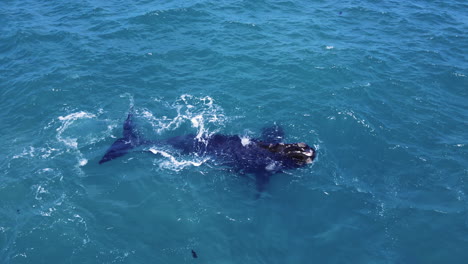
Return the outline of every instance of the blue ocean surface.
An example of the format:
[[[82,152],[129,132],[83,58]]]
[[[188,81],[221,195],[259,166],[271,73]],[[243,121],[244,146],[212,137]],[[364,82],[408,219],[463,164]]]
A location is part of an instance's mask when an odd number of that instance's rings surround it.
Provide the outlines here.
[[[230,0],[158,1],[95,1],[1,0],[0,13],[0,263],[287,263],[468,263],[468,4],[467,0],[351,1]],[[275,123],[284,127],[287,142],[305,142],[317,149],[317,157],[312,165],[274,175],[260,199],[256,199],[255,176],[239,174],[219,165],[212,157],[158,150],[152,153],[137,151],[103,164],[97,164],[110,145],[122,135],[122,125],[132,107],[139,132],[153,141],[190,133],[200,135],[225,134],[258,139],[263,128]]]

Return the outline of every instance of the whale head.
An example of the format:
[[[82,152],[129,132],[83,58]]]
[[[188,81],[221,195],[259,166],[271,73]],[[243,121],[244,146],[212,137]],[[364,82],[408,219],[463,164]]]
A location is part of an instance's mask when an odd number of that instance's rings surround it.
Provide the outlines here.
[[[261,143],[260,146],[272,152],[283,156],[293,161],[294,164],[299,167],[312,163],[316,156],[316,150],[304,143],[272,143],[268,144],[264,143]]]

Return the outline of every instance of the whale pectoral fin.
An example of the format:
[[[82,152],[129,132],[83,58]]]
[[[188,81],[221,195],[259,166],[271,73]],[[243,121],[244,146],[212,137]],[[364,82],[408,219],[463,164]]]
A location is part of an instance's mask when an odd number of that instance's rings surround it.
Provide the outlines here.
[[[283,142],[285,135],[283,128],[275,123],[273,126],[263,128],[262,131],[262,139],[264,142],[273,143],[278,143]]]
[[[256,185],[257,193],[257,198],[259,198],[260,194],[264,192],[266,189],[266,187],[270,180],[271,174],[267,172],[260,172],[255,174]]]

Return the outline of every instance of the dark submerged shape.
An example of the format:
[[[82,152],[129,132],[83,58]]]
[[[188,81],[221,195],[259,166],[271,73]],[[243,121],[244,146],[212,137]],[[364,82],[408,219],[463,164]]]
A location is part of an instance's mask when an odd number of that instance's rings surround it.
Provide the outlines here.
[[[164,140],[158,141],[147,141],[141,140],[134,126],[132,119],[133,115],[130,112],[123,126],[123,137],[116,140],[107,151],[103,157],[98,163],[101,164],[124,155],[134,148],[140,146],[148,146],[146,147],[168,145],[179,150],[184,154],[192,153],[214,157],[220,164],[230,167],[239,173],[244,174],[249,173],[255,175],[256,183],[258,191],[263,191],[271,176],[284,170],[298,168],[306,165],[312,163],[316,156],[316,151],[305,143],[283,143],[284,136],[284,132],[282,128],[276,125],[263,129],[261,138],[257,139],[243,139],[236,135],[230,135],[216,134],[209,136],[198,138],[193,134],[178,136]]]

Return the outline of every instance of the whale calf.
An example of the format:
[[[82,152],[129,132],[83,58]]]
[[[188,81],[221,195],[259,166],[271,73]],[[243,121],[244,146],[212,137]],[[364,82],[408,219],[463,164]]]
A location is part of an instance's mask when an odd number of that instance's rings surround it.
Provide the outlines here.
[[[215,158],[222,165],[227,166],[242,174],[251,174],[255,175],[256,185],[258,191],[263,192],[272,175],[289,169],[293,169],[305,166],[312,163],[316,156],[316,150],[304,143],[283,143],[284,133],[282,128],[276,125],[263,129],[261,138],[246,139],[236,135],[213,134],[215,135],[197,137],[195,134],[182,135],[159,141],[150,141],[142,139],[135,127],[133,120],[133,113],[130,111],[123,125],[123,137],[116,140],[108,149],[98,164],[102,164],[122,156],[126,154],[134,148],[144,146],[148,147],[155,146],[170,146],[184,154],[194,153],[200,156],[207,156]]]

